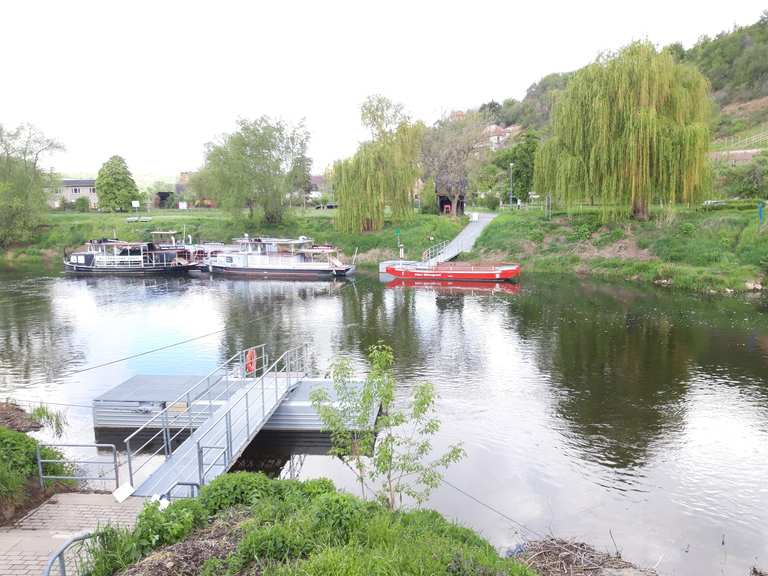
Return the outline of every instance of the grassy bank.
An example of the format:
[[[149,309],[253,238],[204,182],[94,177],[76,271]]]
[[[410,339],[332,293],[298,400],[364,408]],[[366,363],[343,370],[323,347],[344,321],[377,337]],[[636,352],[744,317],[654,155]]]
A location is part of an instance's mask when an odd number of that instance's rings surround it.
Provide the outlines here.
[[[502,213],[489,225],[478,240],[470,259],[502,259],[518,261],[524,265],[526,272],[580,273],[606,279],[650,283],[697,291],[747,291],[762,283],[768,267],[768,227],[759,228],[757,212],[753,206],[742,209],[726,209],[709,211],[681,209],[669,214],[658,212],[647,222],[628,221],[603,225],[596,210],[587,209],[575,214],[556,213],[548,220],[541,211],[527,210]]]
[[[342,575],[355,576],[408,574],[451,575],[534,575],[514,560],[501,558],[490,544],[471,531],[451,523],[434,511],[391,512],[377,504],[337,492],[329,480],[291,481],[271,480],[260,474],[238,472],[222,476],[203,489],[199,498],[175,501],[162,512],[156,503],[147,505],[132,531],[110,528],[102,529],[92,549],[92,564],[86,572],[94,576],[106,576],[119,572],[125,576],[200,574],[209,576],[238,574],[286,576]]]
[[[419,213],[410,222],[398,223],[387,220],[384,229],[377,232],[357,234],[340,233],[333,227],[334,212],[296,209],[288,212],[282,224],[272,225],[246,220],[234,222],[230,216],[218,210],[157,210],[145,215],[152,217],[152,222],[127,222],[128,214],[51,212],[33,244],[14,247],[4,253],[5,262],[21,263],[25,261],[48,259],[57,263],[63,251],[80,245],[88,239],[114,236],[129,241],[150,240],[152,230],[173,230],[192,235],[195,241],[211,241],[226,242],[245,233],[253,235],[296,237],[303,235],[314,238],[316,242],[336,244],[350,258],[358,249],[362,261],[377,261],[396,254],[398,229],[408,257],[417,257],[429,245],[454,237],[462,227],[463,221]]]
[[[24,433],[0,426],[0,524],[13,518],[17,512],[37,503],[52,493],[62,488],[71,488],[71,483],[48,481],[45,488],[40,487],[36,457],[37,441]],[[72,472],[67,464],[48,463],[45,470],[47,475],[68,475]],[[62,454],[53,448],[41,447],[42,459],[62,459]]]

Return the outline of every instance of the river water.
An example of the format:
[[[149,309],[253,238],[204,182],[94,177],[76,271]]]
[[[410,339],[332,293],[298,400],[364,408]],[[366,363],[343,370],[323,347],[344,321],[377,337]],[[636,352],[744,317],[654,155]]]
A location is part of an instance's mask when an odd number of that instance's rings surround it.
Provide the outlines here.
[[[584,281],[525,278],[518,291],[455,290],[427,287],[389,287],[363,274],[353,282],[250,281],[201,278],[149,279],[71,278],[37,272],[0,271],[0,396],[62,404],[69,423],[62,442],[93,442],[90,400],[135,374],[203,374],[243,346],[266,342],[274,354],[298,342],[310,342],[318,371],[324,372],[337,355],[349,355],[358,370],[365,370],[365,347],[382,339],[395,349],[399,397],[406,398],[413,384],[426,379],[436,384],[442,428],[435,440],[436,447],[462,441],[467,457],[448,471],[446,479],[471,497],[445,485],[435,492],[429,506],[476,529],[499,547],[514,546],[526,537],[547,533],[585,541],[666,574],[746,574],[753,563],[768,567],[768,305],[766,300],[712,299]],[[327,456],[307,456],[301,472],[302,477],[327,476],[350,490],[356,489],[348,471]],[[165,350],[89,371],[95,365],[205,334],[209,336]]]

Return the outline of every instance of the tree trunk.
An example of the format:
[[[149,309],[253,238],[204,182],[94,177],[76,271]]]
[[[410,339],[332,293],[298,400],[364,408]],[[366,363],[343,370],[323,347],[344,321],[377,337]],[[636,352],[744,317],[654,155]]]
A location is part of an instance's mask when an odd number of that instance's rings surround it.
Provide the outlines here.
[[[647,221],[649,218],[648,208],[646,203],[644,199],[639,198],[635,198],[633,201],[632,212],[633,218],[640,221]]]
[[[452,207],[451,212],[451,216],[455,218],[457,217],[457,212],[459,197],[458,195],[455,195],[451,197],[451,205]]]

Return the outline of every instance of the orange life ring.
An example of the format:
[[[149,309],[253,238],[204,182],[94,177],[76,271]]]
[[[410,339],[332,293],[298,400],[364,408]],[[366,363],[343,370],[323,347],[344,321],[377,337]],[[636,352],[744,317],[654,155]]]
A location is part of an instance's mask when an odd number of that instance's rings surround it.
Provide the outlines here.
[[[246,374],[252,374],[256,369],[256,350],[252,348],[247,351],[245,364],[246,370]]]

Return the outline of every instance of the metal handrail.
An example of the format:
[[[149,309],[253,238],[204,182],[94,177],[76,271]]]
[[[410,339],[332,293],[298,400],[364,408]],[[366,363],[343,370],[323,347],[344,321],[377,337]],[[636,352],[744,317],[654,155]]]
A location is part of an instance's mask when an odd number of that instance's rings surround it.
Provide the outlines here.
[[[215,467],[223,456],[223,467],[226,468],[235,456],[233,449],[233,424],[238,424],[245,418],[245,427],[237,428],[235,432],[245,431],[246,440],[243,446],[247,445],[260,428],[256,426],[251,427],[251,405],[255,403],[254,410],[260,403],[260,422],[264,421],[267,415],[264,384],[266,379],[271,375],[275,380],[275,402],[272,406],[272,411],[276,408],[280,395],[278,384],[278,374],[285,372],[287,376],[284,393],[292,388],[291,374],[298,368],[306,370],[307,354],[307,344],[286,350],[265,372],[259,379],[246,389],[244,393],[221,414],[197,440],[198,473],[200,485],[204,485],[208,473]],[[224,421],[224,432],[220,433],[219,437],[213,440],[213,445],[205,445],[203,440]],[[205,465],[205,454],[206,450],[217,450],[221,451],[206,469]],[[240,407],[243,400],[245,409],[243,413],[233,421],[232,416],[234,409]],[[218,444],[223,438],[224,446]],[[254,396],[259,391],[260,395]]]
[[[82,549],[84,542],[96,535],[94,532],[84,532],[71,537],[62,544],[49,558],[43,571],[43,576],[52,576],[56,573],[51,570],[58,565],[58,576],[67,576],[67,567],[66,554],[74,545],[78,545]],[[74,561],[74,570],[70,576],[79,576],[82,570],[84,563],[80,555],[82,550],[78,550],[77,555]],[[85,552],[89,553],[86,547]]]
[[[185,486],[189,487],[189,498],[194,497],[196,493],[199,494],[200,488],[200,484],[196,482],[176,481],[162,496],[169,501],[173,498],[172,494],[174,489],[179,486]]]
[[[213,404],[231,391],[230,373],[232,365],[236,365],[235,376],[243,378],[254,377],[258,371],[264,374],[268,360],[264,343],[243,350],[234,355],[182,393],[172,402],[167,403],[165,407],[127,437],[124,441],[126,449],[130,485],[134,485],[134,475],[162,451],[166,459],[174,453],[173,442],[185,430],[193,431],[194,420],[191,408],[194,402],[198,401],[207,394],[208,410],[210,415],[214,413]],[[155,421],[160,428],[137,448],[131,448],[131,441],[141,432],[148,429]],[[135,467],[134,458],[155,441],[162,437],[162,445],[148,456],[146,460]],[[259,350],[261,363],[250,373],[247,368],[246,357],[253,350],[259,360]],[[211,391],[223,381],[225,381],[225,389],[211,399]],[[171,434],[172,428],[178,428],[175,434]],[[196,390],[204,384],[207,385],[200,391]],[[182,411],[173,408],[183,406]]]
[[[430,260],[440,254],[448,245],[451,241],[446,240],[441,242],[430,247],[422,253],[422,261],[426,262]]]
[[[36,458],[38,469],[40,486],[44,489],[46,480],[99,480],[103,481],[114,480],[116,489],[119,485],[119,466],[118,462],[117,449],[114,444],[64,444],[38,443],[36,447]],[[59,459],[43,459],[41,455],[41,446],[60,448],[87,448],[110,449],[112,453],[112,460],[83,460]],[[114,471],[114,477],[78,475],[46,475],[44,472],[44,463],[89,464],[112,464]]]

